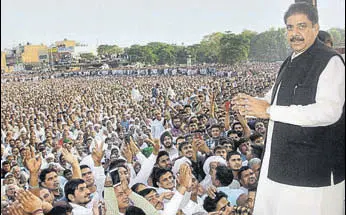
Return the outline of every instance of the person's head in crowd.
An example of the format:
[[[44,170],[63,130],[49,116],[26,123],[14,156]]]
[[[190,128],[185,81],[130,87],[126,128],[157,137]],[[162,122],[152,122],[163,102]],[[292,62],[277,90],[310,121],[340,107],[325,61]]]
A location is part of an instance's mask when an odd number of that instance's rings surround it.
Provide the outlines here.
[[[179,149],[178,147],[180,155],[190,159],[192,158],[194,152],[193,149],[192,144],[186,141],[184,142],[183,142],[179,144]]]
[[[5,174],[9,172],[10,172],[11,168],[11,165],[9,161],[7,160],[5,161],[3,161],[2,164],[2,172],[6,173]]]
[[[6,159],[11,165],[13,160],[14,160],[14,156],[11,154],[7,156]]]
[[[142,196],[155,207],[156,210],[162,210],[164,209],[164,205],[161,199],[160,200],[160,196],[154,188],[147,188],[143,190],[138,192],[138,194]]]
[[[231,130],[232,130],[236,131],[239,137],[243,136],[243,131],[244,129],[240,122],[236,122],[232,124]]]
[[[226,149],[227,153],[234,150],[234,143],[232,139],[230,138],[221,137],[219,143],[219,145],[224,146]]]
[[[94,185],[95,181],[95,180],[94,176],[90,167],[86,165],[82,165],[80,166],[82,177],[82,178],[86,184],[88,188],[89,187],[90,187]]]
[[[55,169],[51,168],[47,168],[42,170],[39,176],[40,181],[42,186],[50,190],[57,190],[60,188],[60,184],[57,172]]]
[[[132,184],[131,190],[136,193],[141,192],[139,191],[143,190],[147,188],[145,184],[141,183],[137,183],[133,185]]]
[[[90,192],[84,180],[80,179],[72,179],[66,183],[64,188],[65,196],[68,202],[79,205],[84,206],[91,201]]]
[[[19,151],[18,147],[13,147],[11,151],[12,151],[12,155],[16,157],[18,157],[19,153]]]
[[[249,160],[248,165],[252,170],[254,172],[257,179],[259,178],[259,176],[261,165],[261,159],[257,158],[251,158],[253,159]]]
[[[255,145],[251,144],[250,146],[251,146],[249,151],[248,153],[252,155],[248,157],[251,159],[254,158],[262,158],[262,156],[264,145]]]
[[[206,126],[208,122],[208,117],[204,114],[202,114],[198,116],[198,119],[201,124],[205,126]]]
[[[255,129],[255,131],[262,135],[263,136],[265,136],[266,132],[266,128],[263,122],[261,121],[256,121],[254,125]]]
[[[52,192],[51,193],[48,189],[44,188],[41,188],[40,191],[40,199],[43,201],[47,202],[51,204],[53,204],[54,200],[54,196]]]
[[[189,124],[188,128],[190,133],[193,133],[197,131],[198,129],[197,123],[193,121],[190,121]]]
[[[66,169],[63,171],[63,175],[69,182],[71,180],[73,175],[71,170],[70,169]]]
[[[228,215],[232,214],[233,207],[229,201],[228,202],[228,197],[224,192],[220,191],[219,191],[215,193],[215,197],[213,198],[212,198],[208,196],[205,198],[203,203],[203,207],[208,213],[213,212],[219,212],[220,210],[221,215]]]
[[[184,107],[184,111],[187,115],[191,115],[192,114],[192,110],[190,105],[185,105]]]
[[[163,147],[168,149],[171,148],[173,145],[173,139],[171,133],[168,131],[166,131],[161,134],[160,141],[161,145],[165,146]]]
[[[236,204],[237,206],[248,207],[248,195],[245,193],[241,193],[243,194],[240,194],[236,201]]]
[[[246,155],[249,149],[250,144],[249,143],[249,139],[247,138],[241,138],[237,141],[235,141],[235,148],[238,148],[241,154]]]
[[[240,139],[239,133],[234,130],[230,130],[229,132],[228,130],[227,137],[228,137],[234,141],[236,141]]]
[[[132,206],[129,206],[126,210],[125,215],[146,215],[146,214],[141,208],[134,206],[130,205]]]
[[[214,148],[213,152],[214,150],[214,155],[223,157],[225,160],[227,156],[227,148],[223,145],[218,145]]]
[[[243,187],[249,190],[253,190],[257,188],[257,178],[255,174],[251,168],[247,166],[243,166],[239,171],[239,175],[240,183]]]
[[[220,136],[220,131],[221,133],[220,126],[219,124],[215,124],[211,126],[210,129],[211,133],[211,137],[215,139],[215,138],[219,138]]]
[[[286,12],[284,16],[284,21],[286,25],[287,37],[288,42],[295,53],[301,53],[308,49],[315,41],[319,32],[318,15],[317,8],[311,4],[303,2],[292,4]]]
[[[250,135],[250,139],[252,144],[255,145],[264,145],[264,139],[263,135],[257,132],[254,132],[254,133]]]
[[[13,184],[17,185],[17,181],[16,178],[15,178],[13,173],[9,172],[10,173],[6,173],[4,177],[4,184],[10,185],[8,184]]]
[[[233,179],[233,175],[232,170],[228,168],[229,167],[222,165],[220,165],[216,167],[215,170],[211,176],[212,176],[212,182],[214,186],[219,187],[223,187],[228,186],[232,183]]]
[[[156,162],[156,166],[163,169],[170,169],[168,170],[172,169],[172,162],[169,156],[169,153],[165,151],[160,151],[157,156]]]
[[[156,171],[153,179],[153,183],[154,187],[157,187],[169,190],[173,190],[175,186],[175,178],[172,171],[170,170],[164,169],[160,169]]]
[[[179,136],[175,139],[177,140],[175,141],[177,146],[179,147],[180,144],[184,142],[185,142],[185,137],[183,136]]]
[[[137,175],[139,173],[141,169],[141,165],[140,162],[136,161],[133,165],[134,170]]]
[[[162,119],[162,115],[160,110],[158,109],[156,110],[154,110],[154,115],[156,120],[161,121]]]
[[[242,166],[242,161],[240,153],[236,151],[230,151],[232,152],[228,152],[227,157],[227,163],[229,168],[234,171],[239,171]]]
[[[331,34],[325,31],[321,30],[320,30],[318,34],[318,39],[321,41],[327,46],[331,48],[333,47],[333,40]]]
[[[15,195],[17,191],[20,188],[17,185],[13,184],[9,184],[5,186],[5,193],[8,199],[13,200],[11,201],[15,201],[16,200],[16,196]]]

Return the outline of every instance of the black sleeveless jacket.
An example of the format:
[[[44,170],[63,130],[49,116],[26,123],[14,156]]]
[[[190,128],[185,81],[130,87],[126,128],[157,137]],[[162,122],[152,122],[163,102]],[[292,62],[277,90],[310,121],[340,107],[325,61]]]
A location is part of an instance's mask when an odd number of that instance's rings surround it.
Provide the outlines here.
[[[274,123],[268,174],[268,178],[274,181],[285,184],[297,186],[312,187],[319,187],[331,185],[331,172],[333,172],[335,185],[345,179],[345,110],[343,105],[343,112],[341,118],[334,124],[328,126],[312,127],[304,127],[278,122]],[[320,41],[316,39],[315,43],[307,50],[291,62],[291,57],[288,57],[281,67],[273,90],[272,103],[273,103],[278,86],[281,82],[280,88],[278,92],[277,105],[283,106],[296,105],[306,105],[315,103],[315,99],[319,77],[331,58],[336,55],[343,59],[337,52],[323,45]]]

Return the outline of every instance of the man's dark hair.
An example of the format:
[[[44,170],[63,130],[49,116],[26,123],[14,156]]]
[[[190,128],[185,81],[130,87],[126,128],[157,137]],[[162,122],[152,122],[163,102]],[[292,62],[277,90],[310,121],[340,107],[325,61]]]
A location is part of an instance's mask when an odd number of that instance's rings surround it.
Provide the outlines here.
[[[138,194],[142,196],[143,197],[144,197],[150,193],[150,192],[154,191],[156,193],[158,192],[153,188],[147,188],[143,190],[138,192]]]
[[[333,47],[333,40],[331,34],[328,33],[328,32],[321,30],[320,30],[318,34],[318,39],[324,43],[326,43],[330,42]]]
[[[135,206],[129,206],[126,210],[125,215],[146,215],[146,214],[142,209]]]
[[[221,149],[225,149],[226,151],[226,147],[222,145],[219,145],[215,146],[215,147],[213,151],[214,153],[215,154],[217,150]]]
[[[178,148],[179,152],[181,152],[183,147],[184,147],[185,145],[192,144],[186,141],[181,143],[180,143]]]
[[[225,166],[221,165],[216,167],[216,179],[219,180],[222,186],[227,186],[231,184],[233,180],[233,175],[232,170]]]
[[[169,157],[169,153],[166,151],[160,151],[157,156],[156,163],[157,164],[158,164],[161,157],[166,155],[167,156]]]
[[[55,203],[53,208],[52,209],[49,213],[51,215],[67,215],[67,213],[71,213],[73,209],[71,205],[68,203],[64,201],[60,201],[56,203]]]
[[[68,196],[70,194],[74,195],[75,191],[81,183],[82,184],[86,182],[82,179],[72,179],[66,183],[64,187],[65,196],[68,202],[70,202],[70,198],[69,200]]]
[[[231,128],[231,130],[234,130],[235,125],[241,125],[243,127],[241,123],[239,122],[234,122]]]
[[[220,200],[221,198],[225,198],[227,199],[228,197],[224,192],[220,191],[215,193],[215,198],[213,199],[208,196],[204,199],[203,208],[208,212],[215,212],[217,205],[217,204]]]
[[[220,125],[218,124],[214,124],[212,125],[211,125],[209,129],[212,130],[213,128],[217,128],[220,129]]]
[[[228,131],[227,133],[227,137],[230,137],[231,134],[237,134],[238,137],[240,137],[238,132],[232,129],[233,130]]]
[[[239,179],[239,181],[242,177],[242,172],[252,168],[248,167],[249,166],[242,166],[239,171],[238,173]]]
[[[64,176],[69,173],[72,172],[70,169],[65,169],[63,172],[63,174]]]
[[[219,142],[220,145],[229,144],[230,144],[234,145],[234,143],[233,139],[226,137],[220,137]]]
[[[127,168],[126,165],[126,160],[122,159],[117,159],[113,161],[112,161],[109,166],[109,170],[110,170],[114,169],[118,167],[122,167]]]
[[[132,184],[131,190],[136,193],[138,193],[137,190],[140,185],[146,185],[142,183],[137,183],[133,185]]]
[[[286,12],[284,16],[284,23],[287,24],[287,18],[295,14],[305,14],[312,23],[313,25],[317,24],[319,19],[318,14],[317,8],[315,7],[311,4],[304,2],[299,2],[292,4]]]
[[[81,165],[80,168],[80,170],[82,170],[86,168],[92,169],[87,165]]]
[[[235,151],[231,151],[227,153],[227,158],[226,156],[227,161],[230,161],[228,160],[232,157],[230,156],[237,155],[241,156],[239,152]]]
[[[10,162],[6,160],[7,161],[3,161],[2,164],[3,165],[10,165]]]
[[[152,176],[155,176],[152,178],[152,182],[154,187],[159,187],[157,183],[159,182],[160,177],[168,172],[169,172],[174,176],[173,172],[170,170],[159,168],[154,172],[156,173]]]
[[[51,168],[45,168],[47,169],[43,169],[40,174],[39,177],[39,178],[41,182],[41,183],[45,181],[46,177],[46,175],[52,172],[55,172],[57,175],[57,171],[55,169]]]
[[[234,141],[234,146],[236,150],[241,144],[242,144],[250,140],[247,138],[239,138],[241,139],[237,140]]]
[[[263,137],[263,135],[258,132],[254,132],[254,133],[250,135],[250,139],[252,142],[261,137]]]
[[[263,150],[263,146],[261,145],[251,145],[252,148],[252,152],[253,156],[261,159],[262,157]]]

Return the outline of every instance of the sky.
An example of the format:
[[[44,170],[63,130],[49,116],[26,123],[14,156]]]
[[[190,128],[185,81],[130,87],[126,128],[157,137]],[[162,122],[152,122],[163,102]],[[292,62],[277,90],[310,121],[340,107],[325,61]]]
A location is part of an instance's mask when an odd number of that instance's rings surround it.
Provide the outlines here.
[[[43,44],[49,45],[65,38],[94,46],[105,44],[117,45],[121,47],[128,47],[134,44],[144,45],[150,42],[163,42],[180,45],[190,45],[198,43],[207,35],[216,32],[230,31],[237,34],[245,29],[255,31],[259,33],[274,28],[284,27],[283,16],[289,6],[295,0],[29,0],[1,0],[1,50],[14,47],[20,43]],[[333,27],[345,28],[345,0],[317,0],[320,22],[320,29],[327,30]]]

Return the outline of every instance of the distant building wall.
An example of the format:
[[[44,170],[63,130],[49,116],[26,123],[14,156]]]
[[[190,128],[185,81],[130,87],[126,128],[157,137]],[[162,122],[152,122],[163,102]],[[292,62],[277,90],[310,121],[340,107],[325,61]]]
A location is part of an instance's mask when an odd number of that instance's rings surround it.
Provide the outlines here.
[[[22,55],[22,62],[25,64],[33,64],[42,62],[42,60],[40,58],[40,57],[44,52],[47,56],[48,52],[48,47],[44,45],[28,45],[24,46],[24,51]]]

